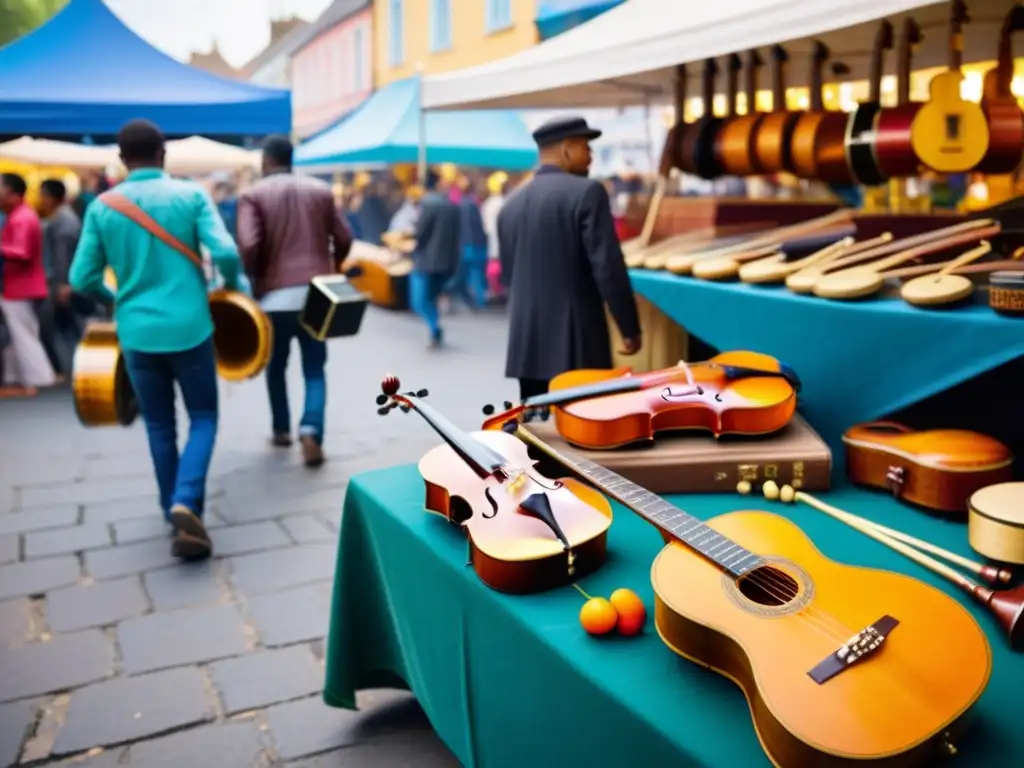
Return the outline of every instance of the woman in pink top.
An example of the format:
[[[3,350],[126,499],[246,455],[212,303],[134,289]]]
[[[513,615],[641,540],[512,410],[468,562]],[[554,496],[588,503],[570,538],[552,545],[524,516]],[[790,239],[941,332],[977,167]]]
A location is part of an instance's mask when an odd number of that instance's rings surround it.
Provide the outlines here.
[[[3,261],[3,294],[0,300],[0,308],[10,336],[10,343],[3,351],[3,384],[7,387],[17,387],[20,393],[33,395],[38,387],[55,384],[55,375],[39,336],[39,323],[35,308],[36,302],[49,296],[42,256],[42,228],[36,212],[23,201],[28,188],[23,178],[15,174],[1,174],[0,179],[0,208],[6,215],[6,221],[0,235],[0,257]]]

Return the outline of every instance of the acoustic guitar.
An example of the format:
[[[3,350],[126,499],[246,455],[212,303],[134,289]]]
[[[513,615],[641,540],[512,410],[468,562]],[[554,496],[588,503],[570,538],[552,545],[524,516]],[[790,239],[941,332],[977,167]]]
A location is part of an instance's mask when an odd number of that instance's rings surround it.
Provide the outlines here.
[[[778,45],[772,47],[772,77],[773,111],[764,116],[756,132],[754,140],[756,161],[763,173],[770,174],[786,171],[792,171],[791,148],[792,135],[797,121],[802,113],[788,111],[786,104],[786,86],[785,69],[789,59],[787,52],[782,46]]]
[[[888,21],[883,21],[876,32],[872,46],[869,79],[869,95],[864,113],[858,118],[860,107],[848,115],[841,112],[828,113],[818,128],[816,154],[818,178],[828,183],[840,185],[852,184],[858,182],[851,161],[851,147],[848,140],[855,123],[859,127],[863,126],[866,116],[876,114],[881,90],[881,82],[885,50],[892,48],[892,27]],[[858,160],[862,167],[868,165],[865,155],[870,156],[870,148],[867,152],[858,151]]]
[[[757,111],[756,98],[759,71],[764,63],[757,50],[750,50],[744,72],[745,77],[744,88],[747,107],[745,115],[733,117],[722,128],[719,134],[720,163],[725,174],[741,176],[755,175],[762,172],[755,155],[754,136],[765,114]]]
[[[845,146],[849,168],[858,183],[865,186],[877,186],[887,180],[875,160],[874,151],[876,122],[881,109],[881,84],[883,73],[885,52],[892,50],[894,43],[893,25],[887,20],[881,23],[877,32],[872,52],[869,86],[870,90],[868,100],[859,104],[850,115],[845,141]]]
[[[983,693],[991,673],[991,648],[984,632],[967,610],[943,591],[912,578],[888,571],[848,566],[826,558],[797,526],[780,516],[761,511],[736,511],[704,522],[618,474],[566,451],[557,451],[514,422],[506,429],[657,527],[667,543],[652,565],[656,630],[670,650],[739,684],[747,699],[760,743],[776,766],[929,765],[956,751],[953,741],[966,727],[963,717]]]
[[[911,141],[916,155],[929,168],[942,173],[957,173],[974,169],[987,154],[990,141],[990,133],[987,120],[981,106],[964,100],[961,95],[961,85],[964,79],[961,69],[963,45],[963,26],[970,21],[963,0],[954,0],[950,18],[948,70],[933,77],[929,86],[930,100],[923,105],[915,117],[911,127]]]
[[[714,98],[718,66],[712,57],[705,61],[702,77],[702,98],[704,113],[700,119],[688,126],[681,141],[680,154],[680,168],[683,172],[709,179],[716,178],[722,174],[714,153],[714,139],[722,123],[722,118],[714,116]]]
[[[1008,174],[1017,169],[1024,154],[1024,114],[1011,90],[1014,68],[1013,45],[1013,34],[1024,29],[1024,6],[1018,5],[1014,6],[1005,18],[999,37],[997,64],[985,74],[981,105],[987,120],[990,136],[988,151],[976,168],[978,172],[989,174]]]
[[[917,175],[921,163],[914,151],[911,139],[911,126],[921,107],[920,103],[910,101],[913,52],[922,40],[920,27],[913,18],[906,18],[903,24],[897,49],[896,106],[882,108],[877,117],[874,146],[874,157],[878,168],[882,175],[888,178],[903,178]]]
[[[794,127],[791,143],[791,158],[794,173],[800,178],[809,179],[817,179],[816,145],[819,129],[826,116],[824,107],[823,90],[823,69],[830,56],[830,51],[823,43],[815,41],[812,50],[809,83],[809,110],[799,117]]]

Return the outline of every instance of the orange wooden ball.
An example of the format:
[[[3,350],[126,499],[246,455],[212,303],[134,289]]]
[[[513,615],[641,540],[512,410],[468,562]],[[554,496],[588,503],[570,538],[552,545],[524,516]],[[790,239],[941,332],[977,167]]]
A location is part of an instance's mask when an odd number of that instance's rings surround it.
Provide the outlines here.
[[[587,600],[580,611],[579,620],[586,632],[592,635],[604,635],[614,630],[619,620],[618,614],[612,603],[608,599],[598,597]]]
[[[610,602],[618,616],[617,628],[619,633],[625,636],[633,636],[641,633],[646,621],[646,610],[642,601],[636,593],[628,589],[618,589],[610,596]]]

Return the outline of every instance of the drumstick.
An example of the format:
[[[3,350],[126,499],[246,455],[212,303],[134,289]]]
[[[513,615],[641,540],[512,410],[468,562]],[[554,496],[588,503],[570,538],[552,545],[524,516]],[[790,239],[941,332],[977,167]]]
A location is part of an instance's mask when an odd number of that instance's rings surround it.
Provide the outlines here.
[[[1010,571],[979,563],[902,532],[862,518],[821,501],[807,493],[796,490],[786,484],[780,489],[773,481],[764,483],[762,491],[768,500],[779,500],[785,503],[801,502],[855,529],[910,558],[919,564],[943,575],[950,568],[921,553],[927,552],[959,566],[994,584],[1005,584],[1012,580],[1012,575]]]

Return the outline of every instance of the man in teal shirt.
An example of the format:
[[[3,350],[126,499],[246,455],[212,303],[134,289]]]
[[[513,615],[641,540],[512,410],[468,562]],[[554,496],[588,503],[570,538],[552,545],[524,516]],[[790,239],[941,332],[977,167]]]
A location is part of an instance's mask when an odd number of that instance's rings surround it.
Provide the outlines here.
[[[172,552],[181,559],[197,559],[210,555],[211,543],[202,521],[207,473],[213,452],[218,420],[218,399],[212,323],[207,294],[208,281],[201,268],[124,214],[105,203],[102,196],[89,206],[70,272],[70,285],[74,291],[115,302],[114,316],[128,371],[147,430],[163,513],[176,529]],[[229,289],[238,288],[240,263],[236,247],[209,195],[194,183],[173,179],[164,172],[164,138],[155,124],[140,120],[127,123],[117,135],[121,159],[130,174],[115,191],[140,208],[164,230],[197,254],[204,247]],[[189,439],[179,456],[176,437],[175,382],[179,386],[190,421]],[[104,285],[104,270],[109,265],[117,280],[116,300]]]

